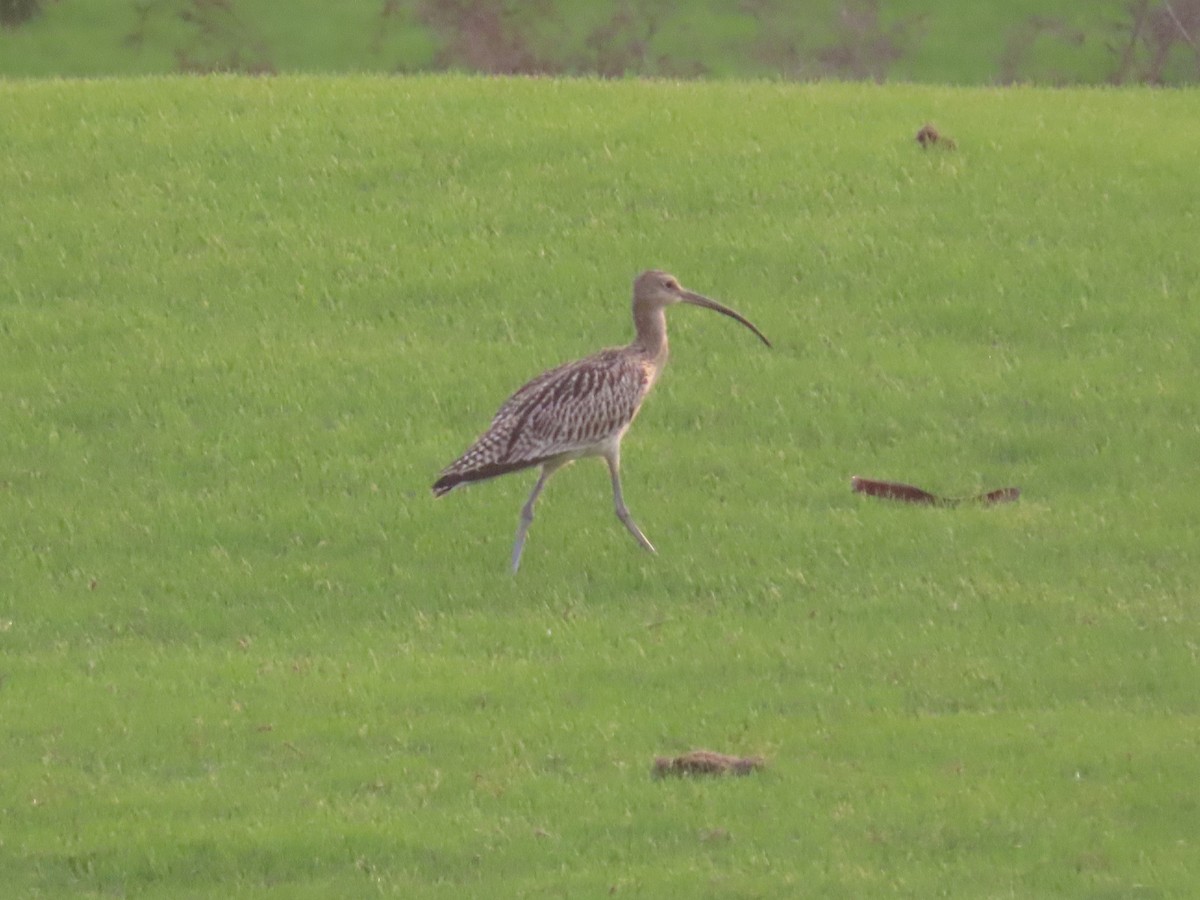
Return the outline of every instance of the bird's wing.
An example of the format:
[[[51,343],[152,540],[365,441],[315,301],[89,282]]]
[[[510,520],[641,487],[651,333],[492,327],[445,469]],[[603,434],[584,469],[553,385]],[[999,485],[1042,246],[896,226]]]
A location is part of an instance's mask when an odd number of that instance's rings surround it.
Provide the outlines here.
[[[514,394],[497,415],[493,429],[509,421],[507,455],[511,461],[533,458],[545,458],[589,449],[627,428],[635,415],[650,383],[649,373],[639,361],[618,350],[605,351],[550,371]]]
[[[518,389],[500,408],[487,431],[443,471],[439,484],[446,490],[460,482],[486,478],[534,465],[561,455],[586,451],[629,426],[650,384],[650,375],[643,364],[618,350],[606,350],[583,359],[546,371]]]

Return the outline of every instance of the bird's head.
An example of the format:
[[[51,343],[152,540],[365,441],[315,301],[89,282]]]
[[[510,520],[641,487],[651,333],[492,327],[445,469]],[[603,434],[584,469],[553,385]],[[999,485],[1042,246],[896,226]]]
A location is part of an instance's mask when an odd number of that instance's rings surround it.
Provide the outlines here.
[[[711,299],[684,288],[675,276],[660,270],[649,270],[640,274],[634,283],[634,308],[662,308],[682,302],[713,310],[736,320],[754,332],[764,344],[770,347],[770,342],[753,323],[735,311]]]

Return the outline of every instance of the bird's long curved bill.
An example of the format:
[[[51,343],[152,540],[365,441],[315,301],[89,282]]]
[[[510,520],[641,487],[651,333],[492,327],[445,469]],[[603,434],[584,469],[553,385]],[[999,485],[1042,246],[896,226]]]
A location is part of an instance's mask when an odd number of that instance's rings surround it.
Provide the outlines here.
[[[682,291],[680,296],[683,302],[713,310],[736,320],[752,331],[766,346],[771,347],[771,343],[754,324],[737,312],[707,297],[688,291]]]

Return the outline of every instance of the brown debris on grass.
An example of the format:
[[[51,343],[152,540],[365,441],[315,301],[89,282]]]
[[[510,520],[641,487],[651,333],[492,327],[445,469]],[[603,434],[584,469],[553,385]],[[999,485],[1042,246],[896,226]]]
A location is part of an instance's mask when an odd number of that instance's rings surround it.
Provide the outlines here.
[[[953,507],[971,503],[990,505],[1016,501],[1020,496],[1020,489],[1015,487],[1007,487],[970,497],[945,498],[909,484],[852,476],[851,481],[852,491],[881,499],[899,500],[910,503],[948,507]]]
[[[761,757],[739,757],[706,750],[693,750],[680,755],[671,757],[656,757],[653,766],[653,777],[713,775],[746,775],[764,767],[766,761]]]
[[[956,149],[957,145],[953,138],[942,135],[932,123],[927,122],[917,131],[915,139],[922,148],[927,149],[932,146],[939,145],[948,150]]]

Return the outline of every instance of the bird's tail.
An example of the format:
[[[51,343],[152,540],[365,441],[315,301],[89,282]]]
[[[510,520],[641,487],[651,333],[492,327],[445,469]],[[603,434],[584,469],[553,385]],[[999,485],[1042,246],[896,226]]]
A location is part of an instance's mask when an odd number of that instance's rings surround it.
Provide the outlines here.
[[[456,474],[444,474],[432,485],[432,492],[435,497],[439,497],[449,492],[455,487],[466,480],[462,475]]]
[[[546,461],[547,457],[537,457],[529,460],[501,463],[476,464],[466,468],[459,468],[464,465],[464,459],[458,460],[443,471],[431,488],[435,497],[440,497],[462,484],[489,479],[508,473],[540,465]]]

